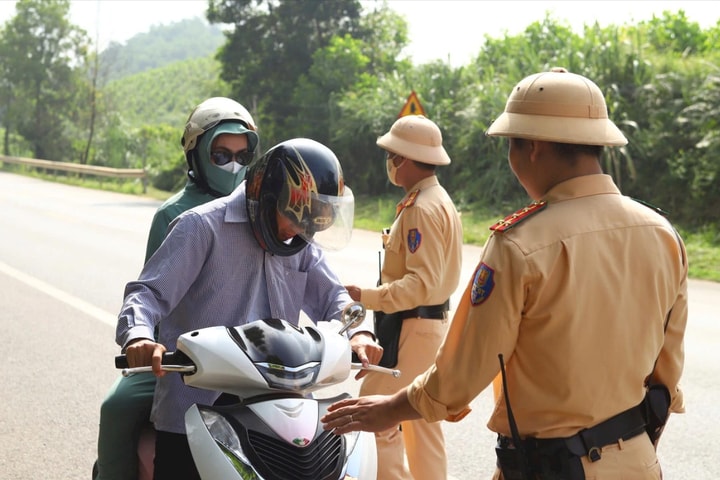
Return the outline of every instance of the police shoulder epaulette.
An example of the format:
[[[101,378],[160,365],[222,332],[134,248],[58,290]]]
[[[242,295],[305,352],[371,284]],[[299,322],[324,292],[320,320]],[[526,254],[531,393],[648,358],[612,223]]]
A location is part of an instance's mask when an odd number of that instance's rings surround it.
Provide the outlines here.
[[[497,232],[503,232],[512,228],[524,220],[544,209],[547,205],[547,201],[538,201],[540,202],[535,202],[507,216],[490,227],[490,230]]]
[[[405,201],[403,202],[402,207],[405,208],[412,206],[415,202],[421,190],[417,189],[409,193]]]
[[[668,217],[669,216],[669,212],[665,211],[662,209],[645,201],[635,198],[631,197],[627,197],[651,209],[664,217]]]

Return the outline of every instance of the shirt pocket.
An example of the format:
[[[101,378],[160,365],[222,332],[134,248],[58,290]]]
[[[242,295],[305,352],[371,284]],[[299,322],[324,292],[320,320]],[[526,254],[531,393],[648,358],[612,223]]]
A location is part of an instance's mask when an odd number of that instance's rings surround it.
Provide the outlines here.
[[[391,229],[385,245],[385,250],[394,253],[400,253],[402,248],[403,238],[403,233],[402,228],[395,224]]]

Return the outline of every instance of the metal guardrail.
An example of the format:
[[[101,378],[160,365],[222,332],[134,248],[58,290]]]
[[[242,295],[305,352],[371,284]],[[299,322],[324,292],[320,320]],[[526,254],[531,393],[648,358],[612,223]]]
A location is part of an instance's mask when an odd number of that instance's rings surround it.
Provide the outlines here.
[[[44,169],[70,172],[88,175],[128,179],[142,179],[143,189],[143,193],[146,193],[146,189],[147,175],[145,169],[122,169],[100,166],[77,164],[79,163],[50,161],[46,160],[7,156],[0,156],[0,162],[16,164]]]

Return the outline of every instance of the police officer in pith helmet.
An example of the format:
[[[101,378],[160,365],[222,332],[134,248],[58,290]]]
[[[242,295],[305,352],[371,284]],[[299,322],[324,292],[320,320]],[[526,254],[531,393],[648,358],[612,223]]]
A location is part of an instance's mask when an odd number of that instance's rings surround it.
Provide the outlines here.
[[[468,404],[498,376],[497,401],[487,427],[498,435],[496,479],[661,479],[661,470],[654,447],[662,427],[645,408],[648,389],[661,392],[652,402],[659,417],[685,411],[679,382],[683,366],[683,342],[687,316],[687,259],[683,242],[668,220],[652,209],[622,194],[609,175],[603,173],[600,160],[604,148],[627,144],[625,136],[609,118],[603,93],[591,79],[558,68],[526,77],[513,88],[504,111],[490,127],[487,135],[509,137],[509,166],[534,202],[495,223],[432,367],[396,395],[338,402],[323,419],[327,429],[379,431],[406,418],[458,421],[470,411]],[[343,428],[351,414],[354,423]]]
[[[459,284],[462,261],[462,221],[451,197],[439,182],[435,169],[451,164],[451,160],[444,147],[441,130],[436,123],[422,115],[406,115],[396,120],[388,131],[377,139],[376,144],[386,152],[385,168],[390,183],[403,189],[404,195],[397,206],[395,219],[383,237],[383,259],[379,285],[371,287],[346,286],[353,299],[361,301],[376,313],[376,334],[384,349],[383,365],[400,369],[404,373],[400,378],[369,372],[360,389],[360,395],[387,394],[407,386],[415,376],[432,364],[437,350],[446,334],[449,322],[449,299]],[[441,423],[430,423],[422,420],[407,422],[375,434],[378,456],[378,478],[398,480],[433,480],[447,477],[447,456]]]

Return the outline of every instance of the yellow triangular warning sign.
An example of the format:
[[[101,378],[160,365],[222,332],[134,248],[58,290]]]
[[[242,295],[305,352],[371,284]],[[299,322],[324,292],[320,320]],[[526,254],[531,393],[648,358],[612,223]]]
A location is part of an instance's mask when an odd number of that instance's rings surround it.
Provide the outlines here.
[[[402,108],[398,116],[398,118],[408,115],[422,115],[426,116],[425,112],[415,92],[416,91],[412,91],[403,107]]]

